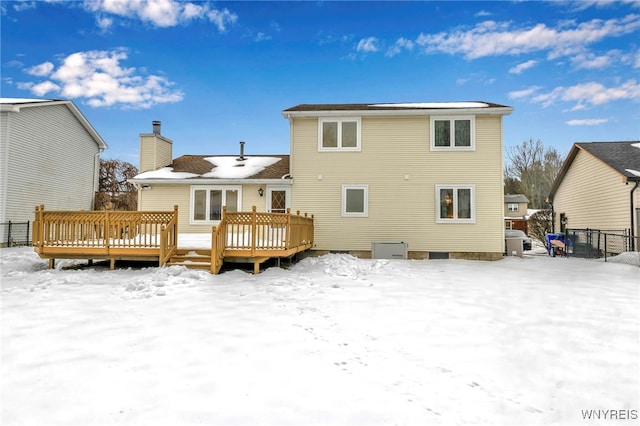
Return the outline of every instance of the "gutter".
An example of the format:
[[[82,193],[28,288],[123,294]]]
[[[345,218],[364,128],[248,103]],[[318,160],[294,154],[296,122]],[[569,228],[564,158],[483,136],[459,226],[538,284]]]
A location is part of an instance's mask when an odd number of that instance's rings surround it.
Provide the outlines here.
[[[635,235],[634,231],[635,227],[634,220],[635,213],[634,204],[634,193],[640,184],[640,181],[636,180],[634,186],[630,192],[630,224],[631,226],[630,231],[631,245],[630,243],[631,251],[635,251]]]
[[[282,178],[264,179],[240,179],[200,178],[176,179],[135,179],[137,178],[128,179],[128,182],[140,185],[149,184],[158,184],[175,185],[194,184],[219,185],[225,185],[232,184],[236,185],[240,184],[257,184],[255,185],[265,184],[292,185],[293,180],[284,176]]]

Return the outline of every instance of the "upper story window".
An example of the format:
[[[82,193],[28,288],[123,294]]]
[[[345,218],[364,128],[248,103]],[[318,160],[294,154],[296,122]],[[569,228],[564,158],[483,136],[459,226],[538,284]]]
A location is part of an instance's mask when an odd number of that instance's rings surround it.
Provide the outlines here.
[[[360,134],[361,121],[359,117],[353,118],[319,118],[319,136],[318,147],[319,151],[360,151],[361,147]]]
[[[430,137],[432,150],[475,150],[475,116],[470,116],[448,117],[431,116],[431,131]]]
[[[518,203],[508,203],[508,211],[511,212],[516,212],[519,210],[519,206]]]

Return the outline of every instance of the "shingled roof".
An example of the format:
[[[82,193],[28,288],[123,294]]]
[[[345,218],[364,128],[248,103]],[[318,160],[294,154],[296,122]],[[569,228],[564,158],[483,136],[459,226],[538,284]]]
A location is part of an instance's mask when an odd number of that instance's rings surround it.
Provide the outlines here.
[[[560,184],[578,153],[582,151],[589,153],[621,175],[621,177],[627,181],[640,181],[640,141],[621,141],[617,142],[583,142],[574,144],[553,184],[550,193],[552,199]]]

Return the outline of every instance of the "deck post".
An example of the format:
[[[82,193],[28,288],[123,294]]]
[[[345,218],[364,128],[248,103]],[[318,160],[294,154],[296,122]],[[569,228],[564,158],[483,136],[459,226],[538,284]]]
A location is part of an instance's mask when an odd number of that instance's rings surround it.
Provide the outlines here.
[[[257,216],[256,205],[252,206],[252,228],[251,235],[252,233],[251,240],[251,257],[255,256],[256,244],[257,221]]]
[[[161,225],[160,241],[159,254],[159,267],[162,267],[164,261],[167,245],[168,240],[168,236],[165,232],[166,228],[165,224]]]
[[[217,270],[216,262],[217,264],[217,245],[215,240],[216,228],[215,226],[212,226],[211,233],[211,250],[210,267],[210,271],[213,275],[217,273],[216,268]],[[223,212],[225,208],[223,206]]]
[[[105,212],[104,216],[105,226],[104,224],[105,233],[105,237],[104,235],[107,253],[108,253],[110,248],[111,230],[109,215],[109,211],[106,207],[104,211]]]

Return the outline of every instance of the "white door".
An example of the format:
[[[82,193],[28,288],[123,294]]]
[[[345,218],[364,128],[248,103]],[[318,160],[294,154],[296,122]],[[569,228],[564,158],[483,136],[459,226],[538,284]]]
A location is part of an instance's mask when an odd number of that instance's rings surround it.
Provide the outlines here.
[[[290,207],[290,187],[286,186],[277,186],[267,186],[267,211],[274,213],[286,213],[286,209]]]

